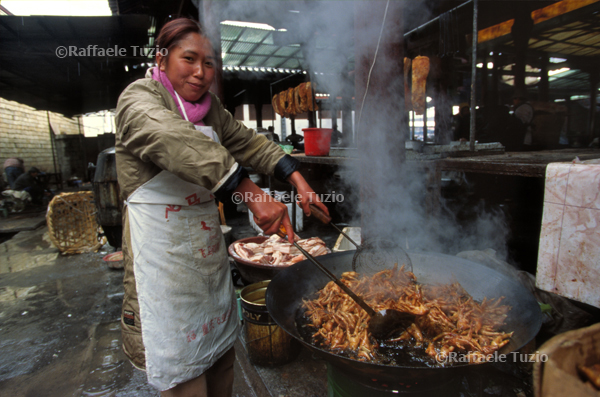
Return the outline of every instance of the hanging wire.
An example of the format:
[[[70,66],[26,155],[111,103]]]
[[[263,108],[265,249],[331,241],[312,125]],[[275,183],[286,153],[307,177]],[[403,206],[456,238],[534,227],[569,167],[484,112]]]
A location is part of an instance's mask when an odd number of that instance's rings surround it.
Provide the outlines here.
[[[362,101],[356,130],[357,137],[360,130],[360,125],[362,117],[363,110],[369,88],[371,75],[376,61],[384,27],[387,15],[390,0],[387,0],[383,18],[375,52],[371,66],[368,75],[365,90]]]
[[[453,55],[459,52],[459,36],[460,26],[458,23],[458,12],[455,8],[442,14],[438,17],[439,31],[439,40],[438,38],[439,47],[438,51],[440,56],[446,56]]]

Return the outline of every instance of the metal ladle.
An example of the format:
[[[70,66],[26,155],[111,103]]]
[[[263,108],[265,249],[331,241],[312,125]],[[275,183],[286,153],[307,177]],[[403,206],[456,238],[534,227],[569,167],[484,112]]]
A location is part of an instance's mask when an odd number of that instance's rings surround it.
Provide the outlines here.
[[[303,255],[323,272],[359,305],[362,309],[366,311],[370,318],[368,329],[373,337],[377,339],[384,339],[392,333],[400,328],[406,329],[414,320],[414,316],[410,314],[391,309],[385,309],[377,312],[373,309],[361,298],[357,295],[348,287],[344,284],[332,273],[319,262],[310,254],[294,241],[293,244]],[[287,232],[282,224],[277,235],[287,240]]]
[[[378,238],[366,241],[363,245],[359,245],[336,225],[331,222],[331,218],[315,205],[310,203],[311,215],[313,215],[324,224],[329,224],[350,241],[355,246],[357,250],[353,258],[352,269],[358,273],[371,274],[384,270],[390,269],[395,263],[400,266],[404,265],[404,270],[411,272],[413,269],[412,262],[406,251],[397,244],[389,240]]]

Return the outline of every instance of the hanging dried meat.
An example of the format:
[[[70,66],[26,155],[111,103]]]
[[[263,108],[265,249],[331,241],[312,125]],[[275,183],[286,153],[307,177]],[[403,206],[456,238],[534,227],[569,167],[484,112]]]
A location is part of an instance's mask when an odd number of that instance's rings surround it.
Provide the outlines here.
[[[298,94],[300,101],[300,108],[302,112],[305,112],[309,110],[309,102],[310,102],[309,98],[308,87],[310,87],[310,82],[306,82],[308,83],[302,83],[297,87],[298,89]]]
[[[406,57],[404,59],[404,79],[405,107],[406,111],[411,111],[412,109],[411,82],[411,74],[410,76],[412,60]]]
[[[314,111],[318,110],[318,106],[316,103],[314,90],[310,82],[306,82],[306,98],[309,112],[310,111]]]
[[[294,88],[289,88],[286,92],[287,99],[287,103],[288,105],[286,109],[286,113],[293,115],[297,114],[295,102],[294,92]]]
[[[274,112],[281,115],[281,110],[279,107],[279,94],[275,94],[272,99],[272,105]]]
[[[318,110],[314,95],[314,90],[313,90],[310,82],[305,82],[294,88],[290,88],[275,95],[272,99],[273,110],[282,117],[288,117],[309,111],[313,111]]]
[[[429,71],[430,62],[428,57],[422,56],[417,56],[412,62],[412,106],[417,115],[421,115],[424,113],[426,106],[426,82]]]
[[[288,103],[287,92],[283,91],[279,93],[279,108],[281,113],[279,114],[283,117],[289,117],[290,114],[287,111],[288,107],[289,107]]]

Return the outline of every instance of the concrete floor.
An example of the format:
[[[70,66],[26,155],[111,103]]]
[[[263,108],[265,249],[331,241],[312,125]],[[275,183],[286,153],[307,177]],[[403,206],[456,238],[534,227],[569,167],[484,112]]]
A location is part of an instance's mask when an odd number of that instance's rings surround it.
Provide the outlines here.
[[[123,295],[122,270],[111,269],[102,258],[115,250],[108,243],[99,252],[64,256],[49,242],[43,211],[18,218],[0,219],[0,396],[130,396],[143,397],[160,395],[146,381],[145,373],[133,368],[121,350],[120,311]],[[325,362],[316,358],[305,348],[292,363],[274,367],[264,367],[251,364],[242,339],[238,339],[235,346],[237,355],[234,370],[233,396],[256,397],[328,397],[328,368]],[[426,396],[532,396],[531,373],[517,368],[500,368],[489,366],[457,380],[453,393],[446,387]],[[320,236],[331,249],[339,235],[329,227],[308,221],[300,237]],[[257,234],[249,225],[247,214],[226,218],[233,229],[229,237],[231,241]],[[7,234],[16,228],[24,231]],[[352,395],[361,395],[354,390]],[[377,394],[362,394],[371,397]]]
[[[33,213],[19,218],[0,219],[0,235],[5,241],[0,244],[0,396],[134,396],[139,397],[160,395],[146,381],[145,373],[134,369],[121,350],[120,309],[123,296],[122,271],[109,268],[103,257],[115,249],[107,244],[98,252],[64,256],[49,242],[43,213]],[[243,340],[239,339],[236,345],[237,358],[234,369],[235,377],[233,395],[249,397],[276,396],[327,396],[326,364],[312,357],[310,352],[303,350],[298,358],[292,362],[275,368],[256,366],[249,361]],[[247,224],[243,215],[233,222],[235,239],[257,234]],[[15,227],[24,231],[8,234]]]

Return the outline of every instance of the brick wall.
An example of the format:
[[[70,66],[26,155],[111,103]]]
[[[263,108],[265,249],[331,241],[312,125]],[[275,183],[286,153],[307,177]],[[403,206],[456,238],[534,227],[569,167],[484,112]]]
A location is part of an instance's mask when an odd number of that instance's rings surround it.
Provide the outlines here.
[[[16,102],[0,98],[0,168],[7,158],[16,156],[24,160],[26,169],[32,166],[38,167],[42,172],[54,173],[52,149],[48,119],[48,113]],[[80,133],[77,118],[68,118],[60,114],[50,112],[50,119],[56,134],[76,135]],[[57,170],[59,172],[60,164]]]

